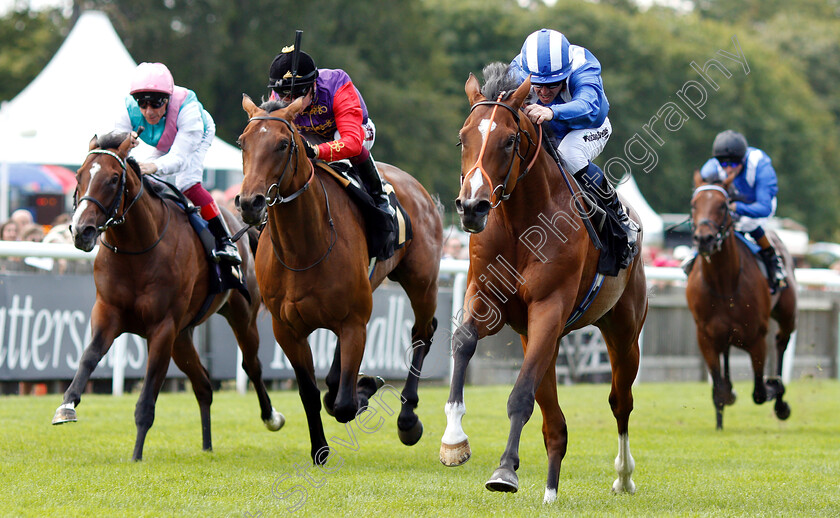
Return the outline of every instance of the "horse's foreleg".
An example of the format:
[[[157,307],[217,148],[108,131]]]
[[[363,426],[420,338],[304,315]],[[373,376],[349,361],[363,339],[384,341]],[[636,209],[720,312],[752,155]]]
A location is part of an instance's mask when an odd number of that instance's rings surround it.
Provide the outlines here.
[[[764,336],[760,336],[754,340],[753,344],[748,344],[747,349],[749,352],[754,373],[754,389],[752,397],[755,404],[761,404],[775,397],[775,391],[773,386],[769,387],[765,384],[764,375],[764,370],[766,358],[766,344]]]
[[[106,314],[104,310],[95,306],[92,312],[91,324],[93,333],[92,340],[85,349],[80,360],[77,370],[71,383],[65,392],[62,404],[58,407],[51,422],[55,425],[70,422],[75,422],[77,418],[75,408],[80,402],[81,396],[89,379],[99,362],[109,350],[118,333],[118,315]]]
[[[698,324],[697,341],[712,380],[712,396],[716,419],[716,430],[722,430],[723,426],[723,411],[731,389],[727,389],[725,380],[728,379],[728,352],[724,352],[724,362],[726,369],[726,379],[721,375],[720,356],[715,346],[714,340],[700,331],[701,325]]]
[[[552,302],[539,307],[532,305],[529,309],[528,329],[529,331],[528,346],[522,366],[507,403],[507,412],[510,422],[510,429],[506,447],[501,457],[499,466],[485,484],[486,488],[492,491],[517,492],[518,488],[518,477],[515,473],[519,466],[519,444],[523,428],[533,413],[537,387],[541,384],[545,376],[554,376],[554,364],[552,360],[556,358],[557,346],[563,321],[556,312],[558,305]]]
[[[544,496],[544,503],[549,504],[556,500],[561,466],[562,461],[566,453],[567,445],[567,428],[565,418],[558,403],[556,377],[554,368],[549,368],[546,372],[536,391],[536,400],[540,407],[543,417],[543,424],[542,429],[548,460],[548,469],[546,485]],[[526,339],[522,336],[523,348],[526,348]]]
[[[179,369],[187,375],[191,383],[193,391],[199,406],[202,429],[202,450],[207,451],[212,451],[211,427],[210,409],[213,397],[212,388],[208,371],[201,363],[192,339],[192,330],[186,330],[176,337],[172,351],[172,357]]]
[[[321,408],[320,393],[316,381],[312,354],[305,336],[301,338],[294,335],[285,324],[275,318],[273,318],[273,329],[276,341],[282,348],[294,370],[300,396],[306,415],[310,438],[311,450],[311,457],[316,464],[322,464],[327,461],[323,453],[319,454],[327,445],[320,413]]]
[[[360,395],[357,390],[357,379],[364,351],[366,336],[365,322],[358,322],[345,322],[339,331],[339,340],[341,344],[339,385],[334,404],[334,416],[338,422],[344,423],[354,420],[360,408],[368,406],[367,394]]]
[[[148,357],[146,374],[142,389],[135,408],[135,421],[137,433],[132,460],[137,461],[142,460],[142,456],[145,438],[154,421],[156,400],[165,379],[175,339],[175,333],[172,323],[163,327],[148,337]]]
[[[780,331],[775,335],[777,360],[776,378],[767,381],[768,387],[773,386],[776,401],[774,405],[774,411],[778,419],[785,420],[789,418],[791,412],[790,407],[783,399],[786,390],[783,383],[782,378],[784,354],[787,348],[790,337],[790,331],[786,330],[782,330],[780,324]]]
[[[326,376],[325,381],[327,389],[323,399],[324,407],[328,415],[334,416],[334,410],[335,400],[338,390],[340,380],[341,364],[341,342],[339,338],[336,342],[333,359],[330,365],[330,368]]]
[[[262,366],[258,356],[260,341],[256,322],[257,310],[252,310],[243,296],[237,293],[233,293],[227,307],[224,311],[220,312],[227,320],[234,334],[243,357],[242,367],[250,379],[258,398],[261,418],[268,430],[277,431],[281,429],[285,422],[285,417],[273,408],[262,375]]]
[[[471,452],[467,436],[463,430],[461,421],[466,412],[463,392],[465,381],[467,366],[475,351],[479,337],[475,323],[469,319],[458,328],[452,337],[451,348],[454,364],[449,397],[445,407],[447,422],[446,428],[442,438],[440,450],[440,461],[447,466],[460,466],[469,460]]]
[[[408,373],[402,395],[402,405],[400,414],[398,418],[398,434],[402,443],[410,446],[416,444],[423,435],[423,425],[415,411],[419,403],[418,386],[424,361],[430,350],[433,336],[437,326],[437,319],[433,318],[419,329],[417,323],[412,329],[412,340],[411,344],[412,354]]]

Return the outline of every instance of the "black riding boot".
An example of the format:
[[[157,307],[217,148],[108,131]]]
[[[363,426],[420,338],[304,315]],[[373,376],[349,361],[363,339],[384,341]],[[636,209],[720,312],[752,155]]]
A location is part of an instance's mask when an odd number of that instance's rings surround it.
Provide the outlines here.
[[[579,171],[574,174],[575,178],[579,180],[580,185],[588,191],[596,194],[604,203],[607,208],[615,213],[618,222],[622,231],[626,234],[628,246],[631,252],[631,257],[635,255],[638,226],[630,219],[618,198],[616,190],[615,190],[598,166],[591,162],[585,168]],[[600,179],[600,185],[592,185],[598,181]]]
[[[767,270],[768,283],[770,287],[771,294],[775,294],[781,287],[786,287],[786,282],[784,274],[784,270],[781,258],[776,252],[772,246],[759,250],[759,255],[763,262]]]
[[[354,164],[353,166],[368,189],[368,191],[379,209],[389,214],[393,215],[388,198],[383,189],[383,182],[373,160],[370,154],[366,160],[358,164]]]
[[[233,243],[226,223],[221,215],[208,220],[208,228],[216,239],[216,248],[213,253],[213,257],[216,262],[225,261],[238,266],[242,261],[237,248]]]

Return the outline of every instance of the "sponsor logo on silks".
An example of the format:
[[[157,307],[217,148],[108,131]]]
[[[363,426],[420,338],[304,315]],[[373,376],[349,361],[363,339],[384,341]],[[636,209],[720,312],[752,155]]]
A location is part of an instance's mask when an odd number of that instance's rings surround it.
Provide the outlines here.
[[[602,129],[602,130],[592,133],[587,134],[583,136],[583,140],[587,142],[598,140],[607,137],[609,134],[609,129],[607,128]]]

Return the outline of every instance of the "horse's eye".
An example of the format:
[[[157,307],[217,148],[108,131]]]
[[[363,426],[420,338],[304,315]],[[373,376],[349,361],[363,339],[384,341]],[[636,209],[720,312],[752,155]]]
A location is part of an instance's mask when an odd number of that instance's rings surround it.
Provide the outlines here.
[[[242,149],[242,143],[240,138],[238,138],[235,142],[236,145],[241,149]]]
[[[506,150],[508,150],[512,149],[515,143],[516,138],[515,135],[511,135],[506,142],[505,145]]]
[[[119,180],[119,175],[116,174],[112,176],[110,182],[111,184],[116,185]]]
[[[288,150],[289,145],[289,141],[284,139],[285,140],[280,141],[277,147],[277,151],[281,152],[285,152],[287,148]]]

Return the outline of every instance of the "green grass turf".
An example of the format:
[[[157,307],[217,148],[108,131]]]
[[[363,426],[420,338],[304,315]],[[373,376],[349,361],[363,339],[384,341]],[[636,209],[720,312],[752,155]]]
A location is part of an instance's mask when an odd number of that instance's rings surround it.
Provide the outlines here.
[[[540,429],[542,419],[538,408],[525,428],[521,444],[520,489],[516,494],[490,493],[483,485],[497,466],[506,441],[509,425],[505,409],[510,387],[467,387],[464,427],[471,440],[473,458],[462,467],[446,468],[438,460],[439,443],[445,424],[446,387],[421,385],[419,414],[425,425],[425,436],[415,447],[402,446],[396,435],[396,416],[387,417],[383,427],[367,434],[354,427],[356,447],[346,428],[322,412],[327,437],[336,455],[324,473],[310,464],[308,431],[297,391],[271,392],[273,404],[288,420],[281,432],[269,433],[260,421],[255,395],[217,392],[213,406],[213,453],[202,452],[198,411],[192,393],[162,394],[158,400],[156,421],[147,438],[142,463],[130,461],[135,433],[133,414],[136,393],[120,397],[85,395],[78,409],[79,422],[55,427],[49,424],[61,396],[0,397],[0,516],[523,516],[840,516],[840,382],[833,380],[796,380],[787,387],[792,414],[786,423],[776,420],[771,405],[755,406],[751,400],[751,383],[736,383],[739,400],[725,411],[724,432],[715,432],[710,385],[703,383],[642,384],[634,388],[635,408],[630,421],[630,446],[636,462],[636,495],[611,495],[617,441],[616,426],[607,402],[609,385],[582,385],[558,388],[569,431],[568,451],[561,470],[557,502],[542,505],[547,465]],[[283,501],[272,495],[272,486],[279,492],[299,490]],[[296,499],[301,505],[297,511],[288,510]],[[309,481],[296,471],[306,469]]]

